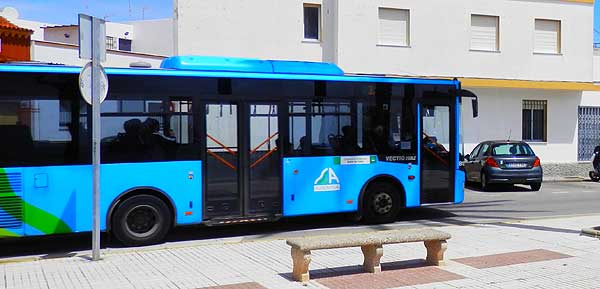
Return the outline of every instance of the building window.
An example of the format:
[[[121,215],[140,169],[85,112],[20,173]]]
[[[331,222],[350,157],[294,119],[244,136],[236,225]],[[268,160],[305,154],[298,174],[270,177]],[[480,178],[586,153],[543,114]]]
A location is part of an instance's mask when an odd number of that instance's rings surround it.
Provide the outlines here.
[[[523,100],[522,109],[522,139],[525,141],[532,141],[545,142],[547,139],[546,133],[547,113],[547,100]]]
[[[379,19],[378,40],[378,44],[383,45],[405,46],[409,46],[410,42],[410,14],[409,10],[401,9],[383,8],[379,8]]]
[[[477,15],[473,14],[471,17],[471,35],[470,48],[471,50],[486,51],[499,51],[499,16]]]
[[[106,36],[106,49],[117,50],[117,42],[116,42],[114,37],[108,36]]]
[[[304,7],[304,39],[309,40],[320,40],[320,25],[321,19],[320,15],[321,7],[319,4],[304,4],[303,9]]]
[[[535,19],[535,25],[534,48],[534,53],[540,53],[557,54],[561,53],[561,21],[557,20]]]
[[[132,40],[119,38],[119,47],[118,49],[122,51],[132,51]]]

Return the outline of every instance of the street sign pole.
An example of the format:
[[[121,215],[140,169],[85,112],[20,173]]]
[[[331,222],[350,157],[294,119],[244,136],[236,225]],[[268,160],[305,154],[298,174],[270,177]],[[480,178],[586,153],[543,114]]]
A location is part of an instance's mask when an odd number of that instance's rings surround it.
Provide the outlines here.
[[[107,95],[108,87],[108,83],[106,75],[102,67],[101,62],[105,60],[106,56],[105,40],[106,36],[105,25],[105,21],[101,19],[80,14],[79,17],[79,50],[80,58],[92,61],[81,70],[79,82],[81,93],[85,101],[92,105],[92,156],[93,178],[92,231],[92,260],[96,261],[101,259],[100,252],[100,166],[101,144],[101,125],[100,118],[101,104]]]
[[[102,52],[98,43],[100,40],[105,42],[105,35],[101,34],[101,24],[99,19],[93,17],[92,33],[93,37],[92,46],[92,101],[93,145],[93,219],[92,242],[92,260],[96,261],[100,259],[100,212],[99,208],[100,204],[100,141],[101,137],[100,120],[100,76],[100,60]]]

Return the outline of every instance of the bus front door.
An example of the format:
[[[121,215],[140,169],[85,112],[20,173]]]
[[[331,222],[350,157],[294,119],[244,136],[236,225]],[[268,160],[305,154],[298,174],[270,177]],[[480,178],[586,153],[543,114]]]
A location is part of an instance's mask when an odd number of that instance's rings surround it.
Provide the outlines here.
[[[421,169],[421,204],[454,202],[454,182],[455,146],[454,109],[453,105],[447,98],[441,99],[431,98],[433,99],[424,99],[421,105]]]

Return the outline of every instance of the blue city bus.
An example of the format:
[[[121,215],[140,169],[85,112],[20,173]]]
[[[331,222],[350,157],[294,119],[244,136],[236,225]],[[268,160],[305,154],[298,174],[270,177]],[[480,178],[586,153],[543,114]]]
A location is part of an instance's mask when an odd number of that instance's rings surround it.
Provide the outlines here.
[[[461,97],[476,97],[461,88],[458,80],[387,77],[374,75],[346,75],[336,64],[193,56],[178,56],[165,59],[159,69],[107,68],[109,93],[101,108],[101,229],[111,233],[126,246],[159,243],[173,226],[199,224],[218,225],[273,221],[286,217],[347,212],[370,223],[392,222],[402,208],[442,203],[462,203],[464,196],[464,174],[459,168],[459,128]],[[78,77],[81,69],[58,64],[0,64],[0,237],[32,236],[91,231],[92,222],[91,107],[80,97]]]

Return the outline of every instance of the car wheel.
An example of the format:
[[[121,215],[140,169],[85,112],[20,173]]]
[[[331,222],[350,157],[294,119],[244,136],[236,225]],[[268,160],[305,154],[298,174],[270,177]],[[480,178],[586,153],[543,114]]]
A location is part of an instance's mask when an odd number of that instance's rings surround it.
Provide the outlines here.
[[[541,188],[541,183],[534,183],[530,185],[532,191],[539,191]]]
[[[488,191],[490,188],[490,184],[488,182],[488,178],[486,174],[487,173],[482,172],[480,178],[481,189],[484,191]]]
[[[375,183],[370,185],[365,192],[363,212],[364,220],[369,223],[389,223],[395,221],[396,218],[402,205],[399,189],[389,183]]]
[[[171,227],[172,217],[169,209],[163,201],[156,197],[148,195],[138,195],[127,199],[120,204],[113,215],[112,222],[113,234],[123,245],[136,246],[147,245],[157,243],[162,241]]]

